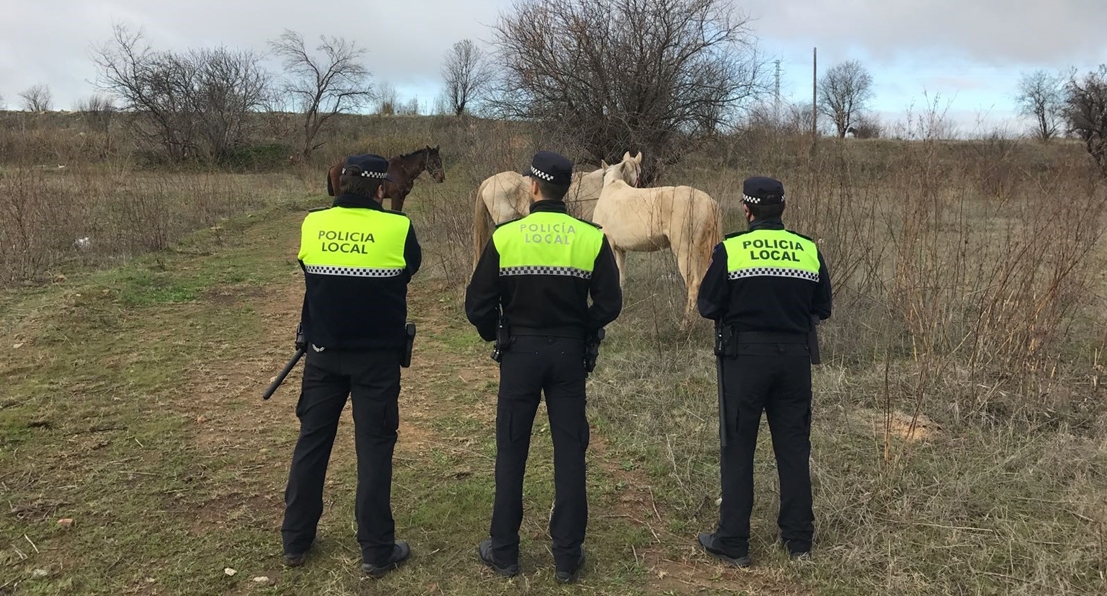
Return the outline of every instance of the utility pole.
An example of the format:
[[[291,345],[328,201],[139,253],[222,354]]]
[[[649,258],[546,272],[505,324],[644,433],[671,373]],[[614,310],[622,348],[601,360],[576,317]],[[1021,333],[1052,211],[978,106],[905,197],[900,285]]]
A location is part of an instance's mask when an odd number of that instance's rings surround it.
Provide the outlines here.
[[[812,144],[813,151],[816,141],[817,143],[817,123],[818,119],[817,98],[817,46],[813,50],[813,86],[812,90],[813,94],[812,109]]]
[[[781,79],[781,59],[775,59],[775,83],[774,106],[774,115],[778,120],[780,116],[780,101]]]

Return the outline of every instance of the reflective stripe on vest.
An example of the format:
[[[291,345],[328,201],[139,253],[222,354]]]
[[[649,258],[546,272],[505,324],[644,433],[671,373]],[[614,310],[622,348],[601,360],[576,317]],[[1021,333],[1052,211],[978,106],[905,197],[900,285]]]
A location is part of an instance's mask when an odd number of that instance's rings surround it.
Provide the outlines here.
[[[335,207],[311,213],[303,221],[299,257],[304,264],[306,272],[310,274],[354,277],[385,278],[402,275],[406,267],[404,252],[410,221],[404,216],[372,209]]]
[[[538,275],[565,276],[590,279],[596,258],[602,246],[603,233],[592,225],[575,219],[565,214],[553,212],[537,212],[519,220],[502,225],[493,233],[493,241],[500,258],[499,276]]]
[[[818,282],[820,268],[817,248],[814,242],[785,230],[770,230],[762,229],[749,232],[724,240],[728,258],[728,279],[735,280],[752,277],[786,277]]]

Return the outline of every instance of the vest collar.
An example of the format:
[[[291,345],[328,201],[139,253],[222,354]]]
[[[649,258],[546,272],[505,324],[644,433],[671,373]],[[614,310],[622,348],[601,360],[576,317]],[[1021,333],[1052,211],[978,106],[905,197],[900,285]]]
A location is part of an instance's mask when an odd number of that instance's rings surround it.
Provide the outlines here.
[[[785,227],[780,218],[767,218],[763,219],[756,219],[749,223],[749,231],[766,229],[771,230],[783,230]]]
[[[567,213],[567,209],[566,205],[563,201],[555,200],[543,200],[532,203],[530,210],[531,213],[542,212],[546,212]]]
[[[384,209],[382,204],[373,199],[358,195],[348,194],[343,194],[336,197],[332,205],[334,207],[357,208],[365,208],[379,211],[383,211]]]

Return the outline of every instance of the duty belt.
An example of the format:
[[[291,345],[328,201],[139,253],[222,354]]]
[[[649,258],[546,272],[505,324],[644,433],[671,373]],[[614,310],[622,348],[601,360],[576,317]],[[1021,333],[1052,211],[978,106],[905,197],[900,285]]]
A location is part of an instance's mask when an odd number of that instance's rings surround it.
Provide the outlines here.
[[[554,327],[545,327],[541,328],[512,326],[510,332],[512,336],[538,336],[567,338],[583,340],[587,336],[583,328],[574,326]]]
[[[737,331],[734,336],[734,343],[751,343],[758,344],[762,343],[773,344],[808,344],[808,338],[806,334],[751,331]]]

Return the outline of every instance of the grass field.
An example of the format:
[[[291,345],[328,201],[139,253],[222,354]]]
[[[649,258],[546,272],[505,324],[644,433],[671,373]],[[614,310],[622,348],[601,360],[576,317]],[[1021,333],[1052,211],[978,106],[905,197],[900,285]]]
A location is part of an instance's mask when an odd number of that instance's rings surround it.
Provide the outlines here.
[[[579,587],[556,586],[545,527],[553,491],[550,437],[540,409],[525,492],[521,577],[505,582],[479,565],[474,547],[486,535],[493,491],[495,366],[461,310],[468,255],[469,194],[486,169],[505,169],[511,155],[529,150],[509,139],[449,159],[446,185],[421,180],[407,206],[425,249],[425,266],[411,286],[410,312],[419,329],[412,368],[404,370],[393,498],[398,537],[413,544],[414,560],[381,582],[362,578],[353,524],[354,458],[349,415],[343,421],[332,458],[319,541],[306,567],[289,571],[280,565],[282,494],[297,428],[293,409],[299,378],[295,371],[269,403],[259,395],[289,355],[302,294],[302,276],[294,256],[304,211],[329,201],[314,192],[323,178],[277,176],[241,210],[216,210],[217,224],[174,234],[167,248],[132,258],[61,263],[65,278],[0,291],[0,323],[6,356],[0,367],[0,594],[734,594],[1107,594],[1107,432],[1102,384],[1107,253],[1096,235],[1074,225],[1061,235],[1047,233],[1059,213],[1038,213],[1021,186],[1071,172],[1057,156],[1034,153],[984,169],[958,145],[931,159],[833,157],[833,176],[799,171],[786,180],[796,197],[820,197],[824,205],[797,204],[794,222],[825,240],[839,273],[836,313],[823,330],[825,364],[817,368],[812,460],[816,494],[816,561],[796,566],[775,545],[775,471],[765,426],[758,451],[751,571],[724,569],[695,548],[695,534],[715,524],[718,484],[715,379],[707,322],[682,332],[676,325],[684,294],[671,255],[631,255],[624,314],[611,328],[589,390],[591,423],[589,561]],[[927,192],[926,178],[948,176],[960,164],[956,179],[996,185],[997,195]],[[945,250],[965,234],[965,217],[992,242],[968,253]],[[1087,266],[1051,284],[1052,263],[1077,253]],[[706,180],[709,193],[723,200],[743,175],[738,171]],[[874,210],[871,220],[829,217],[846,201]],[[927,219],[930,202],[961,206],[961,219]],[[790,166],[747,155],[750,170],[787,172]],[[1003,261],[1012,246],[1030,251],[1024,261]],[[930,277],[952,262],[969,263],[946,277]],[[962,336],[983,337],[983,350],[957,343]],[[1102,198],[1102,187],[1088,181],[1088,200]],[[1019,277],[1034,258],[1035,276]],[[874,156],[891,145],[868,145]]]

